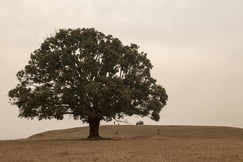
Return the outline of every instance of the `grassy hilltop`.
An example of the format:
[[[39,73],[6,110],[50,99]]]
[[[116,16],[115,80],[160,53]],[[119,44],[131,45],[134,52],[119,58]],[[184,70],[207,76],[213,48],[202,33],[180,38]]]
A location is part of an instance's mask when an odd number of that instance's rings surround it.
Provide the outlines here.
[[[137,126],[122,125],[118,126],[100,126],[100,134],[109,140],[91,141],[84,140],[88,134],[88,128],[84,127],[49,131],[30,136],[29,138],[23,140],[1,141],[0,144],[0,161],[8,162],[13,161],[29,161],[38,162],[43,161],[48,162],[59,161],[57,162],[76,161],[92,162],[96,161],[103,162],[118,161],[122,162],[126,161],[131,162],[149,161],[154,162],[197,161],[206,162],[204,161],[227,162],[243,161],[243,129],[238,128],[222,127],[196,126]]]
[[[122,139],[130,138],[135,139],[143,138],[148,139],[159,139],[163,138],[170,139],[176,138],[183,139],[188,139],[211,138],[232,138],[243,139],[243,129],[237,128],[226,127],[200,126],[158,126],[146,125],[142,126],[126,125],[119,125],[115,126],[100,126],[100,135],[106,138],[117,139],[117,138]],[[75,139],[85,139],[88,134],[88,127],[80,127],[76,128],[66,129],[61,130],[57,130],[49,131],[34,135],[31,136],[27,139],[44,140],[52,140]]]

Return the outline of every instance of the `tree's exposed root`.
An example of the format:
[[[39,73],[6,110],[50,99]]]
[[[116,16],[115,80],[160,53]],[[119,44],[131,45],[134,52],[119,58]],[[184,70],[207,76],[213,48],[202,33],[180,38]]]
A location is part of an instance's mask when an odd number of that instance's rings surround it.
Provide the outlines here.
[[[91,140],[101,140],[104,139],[100,136],[90,136],[86,139]]]
[[[118,139],[108,138],[103,137],[97,136],[99,137],[87,137],[87,140],[95,140],[93,141],[98,140],[116,140]]]

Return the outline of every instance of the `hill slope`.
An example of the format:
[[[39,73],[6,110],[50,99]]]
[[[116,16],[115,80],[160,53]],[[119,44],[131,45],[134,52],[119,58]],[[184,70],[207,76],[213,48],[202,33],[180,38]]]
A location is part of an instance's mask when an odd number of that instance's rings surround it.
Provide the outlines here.
[[[142,161],[165,162],[173,162],[177,161],[182,162],[194,161],[199,162],[243,162],[243,129],[226,127],[184,126],[142,126],[122,125],[118,126],[100,126],[100,132],[101,136],[111,138],[116,140],[97,140],[99,141],[79,140],[84,139],[88,136],[88,128],[84,127],[49,131],[34,135],[25,140],[0,141],[0,161],[7,162],[19,161],[48,162],[68,162],[66,161],[77,162],[83,161],[88,162],[125,162],[138,162]]]
[[[237,128],[227,127],[205,126],[152,126],[146,125],[142,126],[126,125],[121,125],[117,126],[100,126],[100,136],[108,138],[130,138],[134,139],[143,138],[149,139],[156,138],[160,139],[181,138],[189,139],[206,138],[226,138],[243,139],[243,129]],[[30,136],[28,139],[31,140],[49,140],[72,139],[85,139],[88,135],[88,127],[79,127],[77,128],[65,129],[61,130],[57,130],[49,131]]]

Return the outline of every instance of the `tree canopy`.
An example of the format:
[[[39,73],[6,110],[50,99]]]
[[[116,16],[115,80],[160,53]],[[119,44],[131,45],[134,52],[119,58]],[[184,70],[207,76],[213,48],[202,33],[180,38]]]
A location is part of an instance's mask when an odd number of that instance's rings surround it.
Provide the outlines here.
[[[122,118],[127,115],[131,116],[135,114],[143,117],[147,116],[156,121],[160,118],[159,114],[161,110],[166,104],[168,97],[164,88],[156,83],[155,79],[151,77],[150,70],[152,69],[152,65],[146,53],[138,51],[139,47],[135,44],[127,45],[123,45],[119,39],[110,35],[106,35],[92,28],[60,29],[56,34],[45,39],[39,48],[33,52],[27,65],[17,73],[19,84],[13,89],[9,91],[10,103],[18,106],[19,110],[19,116],[27,118],[50,119],[55,118],[59,120],[63,119],[66,114],[72,115],[74,119],[78,119],[88,123],[95,129],[92,123],[96,120],[96,127],[99,127],[99,120],[109,121]]]

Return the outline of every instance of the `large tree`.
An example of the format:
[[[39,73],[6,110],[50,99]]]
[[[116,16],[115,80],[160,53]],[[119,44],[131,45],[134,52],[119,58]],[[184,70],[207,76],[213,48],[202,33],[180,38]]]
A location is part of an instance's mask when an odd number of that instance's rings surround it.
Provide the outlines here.
[[[161,110],[165,105],[168,97],[164,88],[156,83],[156,80],[152,78],[150,72],[152,65],[146,53],[137,51],[139,47],[135,44],[127,45],[123,45],[120,40],[109,35],[105,35],[92,28],[85,28],[81,29],[61,29],[53,36],[48,37],[37,50],[32,53],[29,61],[25,68],[17,73],[19,84],[13,89],[9,91],[10,103],[18,106],[19,110],[19,117],[45,119],[50,119],[55,118],[61,121],[67,113],[72,115],[74,119],[78,119],[83,121],[89,123],[89,138],[95,138],[99,137],[99,126],[101,120],[108,121],[120,119],[127,115],[131,116],[135,114],[143,117],[147,116],[156,121],[160,118],[159,114]]]

